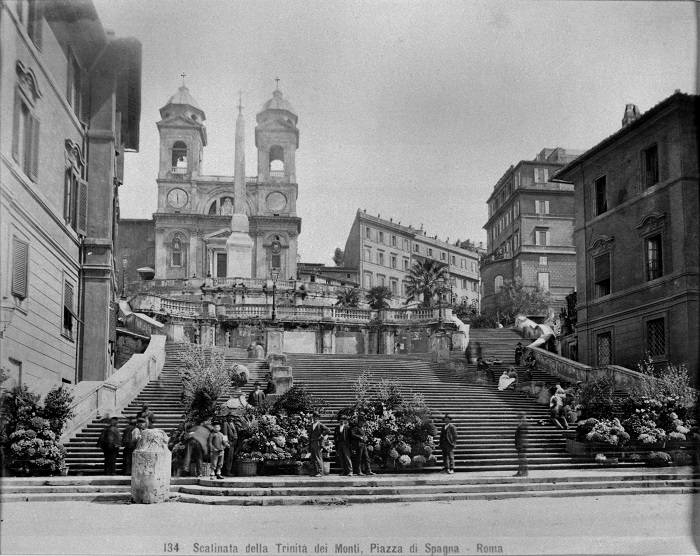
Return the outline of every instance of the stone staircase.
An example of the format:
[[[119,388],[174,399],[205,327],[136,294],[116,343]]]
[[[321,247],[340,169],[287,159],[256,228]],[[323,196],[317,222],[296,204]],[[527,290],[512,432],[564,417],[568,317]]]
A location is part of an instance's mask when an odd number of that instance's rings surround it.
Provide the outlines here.
[[[485,329],[479,329],[471,328],[469,332],[469,342],[468,347],[474,359],[480,356],[485,359],[494,358],[502,360],[505,365],[514,365],[514,353],[517,343],[521,342],[524,348],[534,340],[524,338],[514,330],[505,328]],[[462,351],[461,356],[465,355]]]
[[[341,505],[352,504],[429,501],[482,500],[545,497],[568,497],[643,494],[688,494],[700,492],[700,475],[690,467],[665,470],[654,469],[545,471],[532,473],[529,478],[518,478],[503,474],[487,473],[466,473],[451,475],[390,475],[348,478],[335,475],[322,478],[300,477],[256,477],[230,478],[222,481],[192,478],[171,478],[171,500],[187,503],[248,506],[291,505]],[[83,477],[3,478],[0,502],[75,501],[113,503],[128,502],[131,498],[129,477]]]
[[[213,481],[207,478],[172,478],[171,491],[175,500],[191,503],[241,505],[347,504],[353,503],[548,497],[593,496],[617,494],[672,494],[700,492],[700,475],[690,467],[666,470],[658,470],[628,465],[607,467],[574,459],[567,453],[561,433],[546,422],[547,409],[511,391],[501,392],[492,385],[466,384],[439,366],[419,357],[391,356],[302,355],[289,355],[296,382],[304,382],[313,393],[326,399],[332,412],[353,402],[352,383],[367,370],[374,379],[389,378],[400,380],[407,391],[421,392],[437,420],[447,410],[452,414],[459,433],[455,476],[432,473],[382,474],[371,477],[342,477],[334,475],[318,479],[304,476],[246,477]],[[102,471],[102,453],[95,447],[102,423],[94,422],[68,444],[68,459],[72,476],[43,478],[3,478],[0,502],[72,500],[116,502],[130,500],[130,478],[95,476]],[[165,368],[158,380],[149,383],[121,415],[130,418],[146,400],[157,417],[157,426],[170,433],[180,422],[181,383],[177,372],[184,345],[168,344]],[[518,465],[513,443],[517,411],[525,411],[530,419],[530,478],[516,478],[511,475]],[[240,362],[251,368],[251,383],[265,375],[266,363],[237,359],[238,353],[226,352],[227,363]],[[325,417],[326,424],[334,425],[330,417]]]
[[[166,348],[166,361],[159,378],[148,383],[135,399],[117,415],[120,419],[120,430],[124,429],[130,418],[134,417],[141,410],[142,404],[147,402],[156,419],[154,425],[169,434],[176,429],[182,420],[183,415],[181,406],[182,384],[178,371],[182,355],[186,349],[186,344],[167,343]],[[67,451],[66,462],[70,467],[70,475],[103,474],[103,455],[97,444],[100,433],[107,422],[107,418],[95,419],[66,444]],[[268,370],[267,361],[245,360],[245,350],[224,349],[226,364],[240,363],[246,366],[251,374],[249,384],[243,389],[246,393],[253,389],[254,380],[261,381]],[[117,472],[121,472],[122,458],[121,451],[117,463]]]
[[[295,383],[303,382],[314,395],[324,398],[329,404],[329,415],[325,420],[327,425],[334,426],[333,418],[337,411],[354,402],[353,383],[367,370],[374,382],[384,378],[400,380],[405,390],[422,394],[438,426],[444,413],[451,413],[459,436],[455,454],[457,471],[517,471],[518,463],[513,438],[518,419],[517,413],[524,410],[530,422],[528,460],[531,469],[572,469],[596,467],[600,465],[575,459],[565,450],[566,442],[559,430],[548,423],[548,406],[542,406],[514,391],[498,391],[495,385],[467,384],[441,367],[424,360],[407,357],[385,356],[311,355],[294,354],[288,356],[288,362],[293,368]],[[550,383],[555,379],[550,375]]]

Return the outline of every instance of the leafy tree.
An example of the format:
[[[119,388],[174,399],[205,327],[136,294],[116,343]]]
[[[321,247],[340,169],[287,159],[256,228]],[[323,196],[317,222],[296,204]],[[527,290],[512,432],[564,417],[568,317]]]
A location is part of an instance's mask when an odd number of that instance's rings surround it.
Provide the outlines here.
[[[539,289],[525,286],[521,278],[516,278],[513,280],[505,280],[502,287],[499,290],[496,295],[494,307],[490,309],[488,316],[503,324],[509,324],[514,322],[515,318],[518,314],[529,315],[547,313],[549,305],[551,301],[549,294]]]
[[[339,247],[337,247],[334,252],[333,258],[332,259],[337,267],[342,267],[344,266],[345,258],[345,254],[343,250]]]
[[[448,276],[447,266],[431,259],[427,259],[416,263],[411,269],[407,278],[407,303],[417,301],[422,298],[422,307],[431,307],[433,304],[433,298],[438,292],[439,285],[437,281],[441,278],[447,280]]]
[[[392,292],[387,286],[375,286],[368,291],[366,295],[367,302],[372,310],[381,310],[390,306],[388,301],[392,298]]]
[[[357,288],[352,288],[344,291],[337,296],[337,300],[336,305],[341,307],[345,307],[354,308],[358,307],[360,302],[360,290]]]

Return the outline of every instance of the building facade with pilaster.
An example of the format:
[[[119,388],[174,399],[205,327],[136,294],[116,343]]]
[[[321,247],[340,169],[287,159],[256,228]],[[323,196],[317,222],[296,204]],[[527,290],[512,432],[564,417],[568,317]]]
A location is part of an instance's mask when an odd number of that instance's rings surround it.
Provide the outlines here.
[[[5,386],[21,383],[42,394],[55,385],[106,379],[114,370],[117,281],[114,260],[119,214],[118,190],[123,178],[123,152],[139,149],[141,45],[137,40],[118,38],[103,28],[92,2],[64,0],[49,2],[22,0],[0,2],[0,165],[0,334],[0,366],[10,372],[10,380]]]

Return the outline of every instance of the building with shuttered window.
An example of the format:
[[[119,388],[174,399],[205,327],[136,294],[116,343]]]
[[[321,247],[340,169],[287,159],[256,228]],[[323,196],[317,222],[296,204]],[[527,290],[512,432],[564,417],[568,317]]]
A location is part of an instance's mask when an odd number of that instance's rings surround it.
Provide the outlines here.
[[[487,201],[489,218],[484,227],[487,232],[487,252],[481,263],[483,310],[489,310],[495,306],[496,295],[506,280],[521,279],[527,289],[539,288],[550,295],[551,307],[557,309],[565,306],[565,296],[575,289],[576,271],[576,256],[573,244],[573,186],[551,182],[554,172],[579,155],[581,151],[559,148],[544,149],[532,160],[523,160],[510,167],[498,181]]]
[[[104,29],[91,2],[68,0],[49,1],[23,0],[0,3],[0,194],[0,366],[11,374],[5,386],[21,383],[42,394],[56,384],[105,379],[113,370],[117,285],[113,255],[119,216],[118,188],[121,183],[124,150],[137,150],[139,140],[141,47],[137,40],[116,38]]]
[[[575,225],[574,236],[577,255],[577,335],[579,360],[592,366],[614,364],[633,369],[648,354],[658,367],[671,363],[687,365],[696,381],[700,356],[700,273],[699,262],[700,242],[697,123],[698,97],[677,92],[641,115],[635,105],[627,105],[621,129],[557,172],[554,180],[575,189]]]

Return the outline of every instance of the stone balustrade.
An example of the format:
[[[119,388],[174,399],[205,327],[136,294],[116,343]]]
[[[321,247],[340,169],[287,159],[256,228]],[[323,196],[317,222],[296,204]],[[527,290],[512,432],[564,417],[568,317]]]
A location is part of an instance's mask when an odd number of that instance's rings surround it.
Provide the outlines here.
[[[148,347],[144,353],[133,355],[129,361],[105,381],[82,381],[75,385],[73,389],[74,398],[71,408],[75,416],[67,422],[60,440],[65,442],[88,423],[98,416],[106,416],[113,415],[129,404],[138,394],[148,382],[158,377],[162,371],[165,360],[165,336],[157,335],[151,337]]]
[[[577,362],[539,348],[525,348],[533,353],[539,367],[572,382],[588,382],[598,380],[602,378],[610,378],[614,380],[618,388],[625,390],[629,392],[641,388],[643,381],[647,379],[646,375],[620,366],[612,365],[593,367]]]

